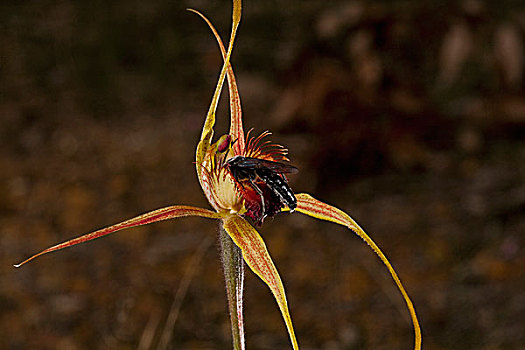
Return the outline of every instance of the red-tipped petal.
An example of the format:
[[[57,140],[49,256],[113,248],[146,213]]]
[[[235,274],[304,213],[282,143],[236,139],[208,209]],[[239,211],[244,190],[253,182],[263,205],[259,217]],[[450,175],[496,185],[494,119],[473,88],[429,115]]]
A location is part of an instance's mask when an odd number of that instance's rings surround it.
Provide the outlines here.
[[[120,230],[164,220],[180,217],[191,216],[197,216],[216,219],[221,217],[221,215],[215,212],[206,209],[188,206],[171,206],[168,207],[152,211],[122,222],[116,224],[81,236],[56,245],[48,248],[34,255],[20,263],[13,266],[19,267],[28,262],[41,255],[82,243],[107,235]]]
[[[242,250],[243,258],[252,271],[256,274],[268,285],[276,300],[281,312],[287,328],[294,349],[299,349],[288,308],[284,287],[263,240],[257,231],[245,220],[241,217],[234,215],[224,217],[223,222],[224,228],[238,247]]]
[[[349,215],[337,208],[320,201],[308,194],[302,193],[296,194],[297,202],[297,211],[310,216],[320,219],[333,222],[347,227],[353,231],[366,242],[379,257],[389,271],[405,301],[411,317],[413,324],[415,336],[415,344],[414,348],[417,350],[421,349],[421,333],[419,324],[414,307],[397,274],[387,258],[376,244]]]
[[[227,75],[229,87],[230,105],[231,117],[230,130],[229,132],[235,142],[232,147],[235,155],[242,155],[244,152],[245,144],[243,127],[241,103],[235,76],[230,61],[227,68]],[[219,34],[209,19],[205,17],[201,12],[189,8],[189,11],[193,12],[200,16],[207,24],[211,30],[217,41],[224,59],[226,59],[226,51],[221,38]]]

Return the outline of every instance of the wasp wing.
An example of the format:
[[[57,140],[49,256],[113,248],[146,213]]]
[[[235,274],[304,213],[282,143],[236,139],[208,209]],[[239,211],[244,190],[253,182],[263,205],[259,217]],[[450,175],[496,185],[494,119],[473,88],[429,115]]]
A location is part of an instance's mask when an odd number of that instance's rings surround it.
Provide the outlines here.
[[[298,172],[297,168],[291,165],[267,160],[258,158],[246,157],[240,157],[235,161],[235,166],[245,169],[255,169],[253,170],[267,169],[273,171],[277,173],[286,174],[294,174]]]

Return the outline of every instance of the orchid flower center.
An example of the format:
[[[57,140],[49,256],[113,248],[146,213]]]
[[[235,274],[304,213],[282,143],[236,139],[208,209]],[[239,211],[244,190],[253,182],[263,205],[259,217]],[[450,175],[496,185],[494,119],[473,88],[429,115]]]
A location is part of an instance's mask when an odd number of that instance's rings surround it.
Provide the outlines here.
[[[265,131],[257,137],[249,137],[250,131],[247,136],[248,142],[242,155],[234,154],[230,135],[224,135],[211,147],[202,164],[203,189],[212,206],[219,212],[237,213],[251,218],[257,225],[261,225],[267,216],[273,217],[286,206],[292,211],[296,208],[296,198],[288,183],[284,174],[295,173],[298,169],[281,161],[287,161],[285,148],[262,139],[270,133]]]

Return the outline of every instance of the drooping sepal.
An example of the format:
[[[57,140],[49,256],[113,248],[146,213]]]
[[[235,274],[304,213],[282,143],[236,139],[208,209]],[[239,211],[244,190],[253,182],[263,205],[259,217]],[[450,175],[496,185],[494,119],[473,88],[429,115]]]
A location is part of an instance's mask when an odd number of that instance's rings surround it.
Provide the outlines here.
[[[223,218],[223,227],[235,243],[242,251],[244,260],[254,273],[258,275],[268,286],[275,298],[280,310],[286,325],[293,348],[293,349],[298,350],[299,348],[295,335],[287,303],[284,287],[280,277],[263,240],[257,231],[244,219],[236,215],[232,215]]]
[[[356,233],[359,237],[363,239],[379,257],[386,267],[394,280],[405,301],[411,317],[413,325],[415,337],[415,342],[414,349],[421,350],[421,332],[419,322],[412,302],[409,297],[396,272],[387,258],[378,246],[350,216],[341,210],[337,208],[320,201],[305,193],[296,194],[297,202],[297,211],[302,213],[319,219],[333,222],[345,226]]]

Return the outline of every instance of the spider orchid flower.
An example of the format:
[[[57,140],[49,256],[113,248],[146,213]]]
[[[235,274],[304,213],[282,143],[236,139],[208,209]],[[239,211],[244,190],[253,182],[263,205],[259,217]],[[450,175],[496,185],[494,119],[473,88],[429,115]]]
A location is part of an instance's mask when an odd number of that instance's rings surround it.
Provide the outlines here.
[[[233,171],[233,159],[248,159],[268,162],[262,164],[277,164],[288,169],[296,169],[285,164],[288,160],[287,149],[264,139],[271,133],[267,131],[256,137],[251,135],[251,130],[244,135],[240,99],[234,74],[230,61],[234,41],[241,16],[241,0],[233,0],[232,28],[227,51],[219,35],[209,20],[197,10],[188,10],[199,15],[209,26],[217,40],[224,62],[206,118],[196,153],[196,170],[200,185],[214,211],[191,206],[177,205],[155,210],[50,247],[13,266],[18,267],[41,255],[98,238],[123,229],[180,217],[195,216],[220,220],[222,259],[225,276],[232,327],[234,349],[245,349],[244,338],[242,304],[244,261],[257,276],[267,285],[274,296],[285,322],[293,349],[299,349],[293,327],[282,281],[261,236],[246,218],[250,219],[259,227],[266,216],[273,216],[280,212],[295,211],[323,220],[342,225],[350,229],[367,243],[385,265],[405,300],[414,327],[416,350],[421,349],[421,334],[418,320],[412,303],[393,267],[378,246],[349,215],[337,208],[322,202],[305,193],[293,194],[289,188],[283,170],[268,171],[272,178],[257,175],[241,177]],[[212,142],[214,131],[215,115],[220,94],[226,77],[228,81],[231,120],[229,133]],[[286,195],[293,197],[294,202],[285,200],[282,193],[286,189]],[[277,192],[274,186],[282,186]]]

